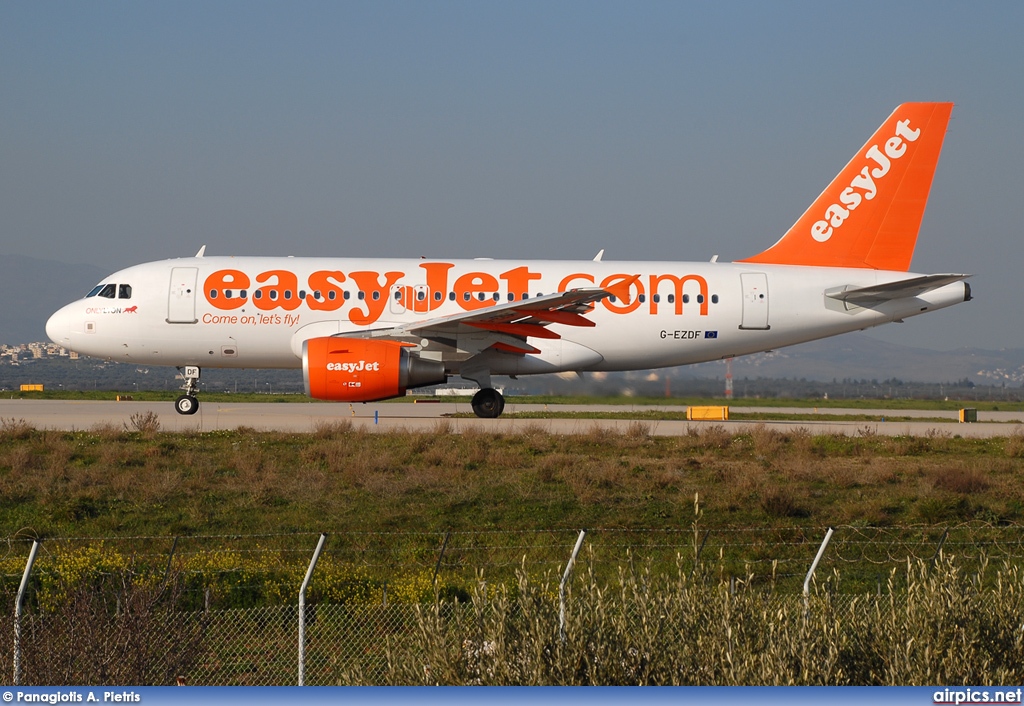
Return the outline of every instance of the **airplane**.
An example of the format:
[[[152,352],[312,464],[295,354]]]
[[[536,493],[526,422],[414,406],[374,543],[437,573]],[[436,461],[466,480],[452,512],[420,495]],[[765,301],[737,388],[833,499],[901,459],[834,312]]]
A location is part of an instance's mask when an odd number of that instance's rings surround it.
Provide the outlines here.
[[[205,244],[194,257],[139,264],[108,276],[83,298],[54,312],[45,327],[51,341],[84,355],[139,364],[177,366],[185,382],[175,405],[178,414],[196,414],[201,368],[302,368],[306,394],[325,401],[368,402],[404,395],[408,389],[439,384],[456,375],[480,385],[471,407],[480,418],[498,418],[506,404],[492,377],[564,372],[619,371],[672,367],[765,351],[894,322],[972,299],[966,274],[912,274],[909,269],[953,103],[904,103],[894,111],[788,231],[761,254],[731,262],[603,261],[603,250],[592,260],[392,259],[205,256]]]

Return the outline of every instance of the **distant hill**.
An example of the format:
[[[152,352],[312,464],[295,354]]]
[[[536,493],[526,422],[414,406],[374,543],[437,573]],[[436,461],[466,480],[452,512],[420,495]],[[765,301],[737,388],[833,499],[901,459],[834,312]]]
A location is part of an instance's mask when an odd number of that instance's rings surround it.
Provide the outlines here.
[[[47,340],[45,333],[45,324],[50,315],[60,307],[83,296],[110,271],[90,265],[70,265],[59,262],[17,255],[0,255],[0,298],[5,304],[0,309],[0,343],[19,344]]]

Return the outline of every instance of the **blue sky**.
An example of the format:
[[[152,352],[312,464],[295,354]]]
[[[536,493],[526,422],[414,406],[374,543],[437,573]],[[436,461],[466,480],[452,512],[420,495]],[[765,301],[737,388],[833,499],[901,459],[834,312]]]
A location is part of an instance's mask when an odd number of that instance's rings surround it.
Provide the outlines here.
[[[116,269],[141,261],[191,255],[205,243],[209,254],[589,258],[605,247],[607,259],[730,260],[761,252],[788,228],[899,102],[949,99],[956,103],[912,269],[919,272],[972,272],[976,301],[874,333],[889,341],[932,348],[1024,347],[1015,289],[1022,265],[1024,56],[1024,4],[1017,2],[287,2],[0,2],[0,251]]]

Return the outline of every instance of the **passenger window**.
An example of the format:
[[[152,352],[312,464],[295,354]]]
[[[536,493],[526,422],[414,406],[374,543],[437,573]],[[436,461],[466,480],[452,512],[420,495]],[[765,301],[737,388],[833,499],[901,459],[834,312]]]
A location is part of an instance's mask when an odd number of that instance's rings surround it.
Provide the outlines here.
[[[120,284],[118,291],[118,299],[131,299],[132,291],[131,285],[125,284]]]
[[[108,284],[103,286],[103,287],[98,294],[99,297],[114,299],[116,291],[116,284]]]

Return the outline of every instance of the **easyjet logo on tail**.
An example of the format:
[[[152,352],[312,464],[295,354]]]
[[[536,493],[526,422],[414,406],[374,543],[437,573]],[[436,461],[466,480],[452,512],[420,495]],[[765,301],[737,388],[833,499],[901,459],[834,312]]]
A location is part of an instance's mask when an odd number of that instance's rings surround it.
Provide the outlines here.
[[[909,269],[953,105],[949,103],[903,103],[883,122],[830,183],[779,240],[767,250],[737,262],[826,267],[841,267],[901,271]]]
[[[812,238],[819,242],[826,242],[831,238],[836,229],[841,227],[853,212],[864,200],[872,200],[878,192],[877,180],[881,180],[890,172],[893,160],[898,160],[906,154],[907,150],[906,142],[915,142],[920,136],[922,130],[910,128],[910,119],[897,121],[894,135],[886,140],[882,149],[876,144],[870,146],[864,156],[869,161],[838,196],[839,203],[834,203],[828,206],[824,214],[824,218],[813,223],[810,230]]]

